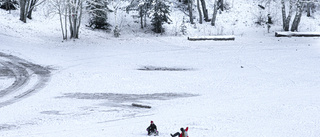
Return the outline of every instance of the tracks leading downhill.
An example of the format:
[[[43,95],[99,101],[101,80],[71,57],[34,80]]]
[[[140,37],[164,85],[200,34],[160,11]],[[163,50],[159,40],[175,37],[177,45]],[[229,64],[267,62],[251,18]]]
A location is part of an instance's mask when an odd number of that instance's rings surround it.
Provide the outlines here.
[[[0,71],[0,73],[4,73],[0,76],[7,77],[12,77],[14,78],[14,82],[9,86],[1,90],[0,91],[0,108],[14,103],[25,98],[42,89],[47,83],[50,79],[51,73],[49,68],[38,65],[27,61],[18,57],[10,55],[0,52],[0,64],[2,64],[4,68],[0,70],[5,71],[7,71],[5,73]],[[35,82],[30,82],[31,80]]]

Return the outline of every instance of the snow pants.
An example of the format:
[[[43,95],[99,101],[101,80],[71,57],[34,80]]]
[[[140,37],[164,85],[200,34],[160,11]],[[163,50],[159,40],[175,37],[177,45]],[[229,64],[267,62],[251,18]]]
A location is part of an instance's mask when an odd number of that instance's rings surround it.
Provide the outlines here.
[[[179,137],[180,135],[180,133],[178,132],[176,133],[170,136],[174,137],[177,136]]]

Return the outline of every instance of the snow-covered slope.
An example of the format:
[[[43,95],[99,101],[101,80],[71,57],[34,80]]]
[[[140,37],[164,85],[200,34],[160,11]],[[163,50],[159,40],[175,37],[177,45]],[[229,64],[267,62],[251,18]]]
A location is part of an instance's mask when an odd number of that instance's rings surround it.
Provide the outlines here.
[[[113,38],[111,33],[92,31],[84,27],[81,28],[80,39],[72,41],[61,41],[59,22],[54,18],[47,18],[36,12],[33,20],[28,20],[27,24],[21,23],[18,19],[18,11],[8,15],[5,11],[0,10],[0,52],[46,68],[51,72],[48,82],[36,91],[12,104],[0,107],[0,136],[9,137],[55,137],[59,136],[92,137],[134,137],[147,136],[145,131],[151,120],[157,125],[161,137],[166,137],[178,131],[182,127],[189,127],[189,137],[210,137],[243,136],[247,137],[266,136],[270,137],[299,136],[315,137],[320,135],[319,120],[320,104],[318,91],[320,80],[320,38],[276,38],[273,33],[267,33],[265,28],[256,27],[252,22],[246,26],[245,20],[252,20],[241,17],[247,12],[240,7],[254,7],[238,1],[233,1],[242,5],[234,4],[234,8],[238,9],[240,23],[233,29],[229,29],[230,25],[222,26],[224,34],[234,31],[236,41],[204,41],[190,42],[185,36],[173,37],[171,26],[167,26],[168,30],[166,35],[158,36],[139,30],[122,29],[123,33],[120,38]],[[38,77],[29,70],[31,80],[20,88],[4,97],[9,97],[19,92],[33,87]],[[14,77],[8,73],[0,73],[1,91],[14,82]],[[190,33],[198,36],[210,34],[205,25],[198,25],[198,29],[188,29]],[[132,107],[132,103],[150,105],[151,109]],[[7,57],[0,56],[0,61],[10,63]],[[1,63],[0,72],[7,72],[5,65]],[[310,20],[309,24],[319,24],[316,20]],[[171,15],[180,19],[179,13]],[[315,30],[319,30],[319,25],[314,25]],[[28,66],[22,62],[21,66]]]

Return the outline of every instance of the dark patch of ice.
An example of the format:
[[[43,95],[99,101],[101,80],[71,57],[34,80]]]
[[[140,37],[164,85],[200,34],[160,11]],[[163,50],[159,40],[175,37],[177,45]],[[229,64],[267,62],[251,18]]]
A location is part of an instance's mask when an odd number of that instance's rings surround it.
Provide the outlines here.
[[[128,102],[144,100],[168,100],[177,98],[190,97],[198,96],[197,94],[181,93],[163,93],[145,94],[127,94],[109,93],[67,93],[62,96],[56,98],[71,98],[80,99],[99,100],[108,100],[116,102]]]
[[[142,66],[144,67],[138,69],[136,70],[147,71],[189,71],[194,69],[191,68],[186,68],[172,67],[162,67],[148,66]]]
[[[0,131],[7,130],[15,129],[18,128],[16,125],[4,124],[0,124]]]
[[[59,112],[61,111],[57,111],[54,110],[50,111],[43,111],[39,113],[50,115],[63,115]]]

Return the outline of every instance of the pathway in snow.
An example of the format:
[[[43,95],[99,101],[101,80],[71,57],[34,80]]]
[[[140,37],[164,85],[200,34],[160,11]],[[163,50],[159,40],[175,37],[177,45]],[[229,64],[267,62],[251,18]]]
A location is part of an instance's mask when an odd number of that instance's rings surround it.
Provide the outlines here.
[[[49,81],[50,77],[50,71],[49,69],[33,63],[27,61],[17,57],[0,52],[0,72],[2,79],[6,80],[7,81],[3,83],[10,83],[5,87],[0,88],[0,108],[14,103],[28,96],[29,96],[42,88]],[[9,80],[13,78],[12,82]]]

